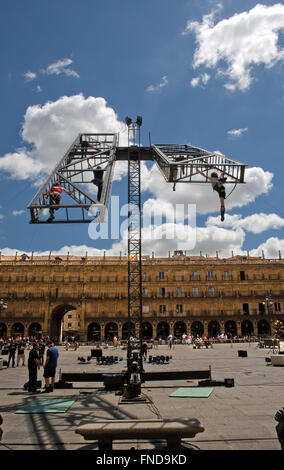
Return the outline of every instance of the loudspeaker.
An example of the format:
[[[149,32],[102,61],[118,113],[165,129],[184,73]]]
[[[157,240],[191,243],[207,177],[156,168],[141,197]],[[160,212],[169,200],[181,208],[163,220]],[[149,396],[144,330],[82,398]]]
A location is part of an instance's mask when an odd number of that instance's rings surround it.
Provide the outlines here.
[[[247,351],[245,350],[239,350],[238,353],[238,357],[247,357]]]
[[[94,349],[91,349],[91,357],[102,357],[102,349],[98,348]]]
[[[232,378],[226,378],[225,377],[224,382],[225,387],[234,387],[234,379]]]
[[[113,374],[104,374],[102,375],[104,384],[106,390],[118,390],[124,387],[124,374],[122,373],[115,373]]]

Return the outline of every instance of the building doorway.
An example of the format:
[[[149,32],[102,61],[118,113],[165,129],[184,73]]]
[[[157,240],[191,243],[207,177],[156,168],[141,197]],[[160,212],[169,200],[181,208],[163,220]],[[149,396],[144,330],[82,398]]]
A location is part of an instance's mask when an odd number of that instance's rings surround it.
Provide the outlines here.
[[[258,336],[266,336],[270,335],[270,328],[269,323],[265,320],[261,320],[258,322],[257,329],[258,327],[257,333],[258,331]]]
[[[50,327],[50,336],[53,342],[62,342],[62,338],[63,330],[62,332],[63,324],[63,320],[64,316],[67,312],[72,310],[76,310],[76,307],[73,306],[68,304],[64,304],[57,306],[53,311],[51,316]]]
[[[87,336],[87,340],[90,341],[100,341],[101,339],[101,328],[99,324],[94,322],[88,326]]]
[[[153,335],[153,330],[152,325],[148,322],[143,322],[142,325],[142,339],[148,340],[152,339]]]
[[[11,333],[12,338],[14,338],[18,336],[24,336],[24,325],[21,323],[16,323],[12,326]]]
[[[122,338],[123,340],[128,339],[128,322],[127,322],[123,324],[122,329]],[[132,322],[130,322],[130,334],[129,332],[130,337],[136,338],[135,337],[135,324]]]
[[[107,324],[105,328],[105,339],[113,342],[114,336],[118,337],[118,327],[116,323],[112,322],[111,322]]]
[[[220,335],[221,331],[220,325],[218,321],[210,321],[208,325],[208,337],[211,338],[216,338]]]
[[[195,337],[200,336],[198,337],[202,337],[202,336],[204,332],[204,328],[202,323],[198,321],[196,321],[192,323],[191,328],[191,335],[193,335]]]
[[[179,321],[175,323],[174,328],[174,336],[179,339],[181,339],[183,334],[186,334],[187,332],[186,324],[184,322],[180,321]]]
[[[42,328],[40,324],[38,323],[32,323],[29,328],[28,330],[28,334],[30,337],[34,337],[36,339],[40,339],[40,338],[42,334]]]
[[[157,335],[158,339],[166,340],[168,337],[170,333],[170,328],[168,323],[166,322],[159,322],[157,326]]]
[[[4,323],[0,323],[0,338],[6,338],[7,336],[7,327]]]
[[[237,336],[237,327],[235,322],[231,320],[232,321],[227,321],[225,324],[225,334],[231,339]]]
[[[253,326],[250,320],[244,320],[241,325],[241,332],[242,336],[251,336],[253,333]]]

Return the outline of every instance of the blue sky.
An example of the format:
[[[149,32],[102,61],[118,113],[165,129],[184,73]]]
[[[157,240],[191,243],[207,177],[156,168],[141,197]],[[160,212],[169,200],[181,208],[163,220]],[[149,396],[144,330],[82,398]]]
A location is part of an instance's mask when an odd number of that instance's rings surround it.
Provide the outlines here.
[[[166,240],[144,241],[144,253],[162,255],[181,247],[194,254],[214,255],[217,250],[224,256],[249,252],[257,256],[278,257],[278,250],[284,253],[283,165],[284,57],[284,3],[271,1],[195,0],[120,0],[49,0],[2,0],[0,7],[1,93],[0,122],[1,127],[0,156],[1,205],[0,212],[0,246],[4,254],[19,252],[60,252],[100,254],[105,249],[110,255],[125,251],[125,242],[121,240],[95,240],[89,237],[87,224],[65,225],[30,225],[27,206],[37,191],[39,185],[75,138],[79,132],[116,132],[123,129],[125,116],[143,115],[142,142],[148,146],[150,131],[152,143],[168,143],[191,144],[213,151],[218,150],[233,159],[247,163],[246,184],[236,189],[226,202],[227,209],[225,223],[220,223],[218,198],[207,185],[180,185],[174,194],[170,184],[166,185],[155,166],[143,166],[143,203],[148,207],[168,207],[177,203],[197,204],[197,226],[195,247],[188,241]],[[112,194],[120,196],[122,204],[126,202],[127,180],[124,168],[118,165]],[[121,136],[121,143],[125,138],[125,131]]]

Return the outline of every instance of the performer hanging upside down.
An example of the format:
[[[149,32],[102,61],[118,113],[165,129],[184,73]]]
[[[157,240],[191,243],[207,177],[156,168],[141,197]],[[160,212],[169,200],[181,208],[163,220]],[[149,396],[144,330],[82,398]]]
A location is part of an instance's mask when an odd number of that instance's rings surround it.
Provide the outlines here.
[[[51,206],[56,205],[59,205],[61,200],[61,195],[63,191],[70,195],[75,191],[69,191],[60,185],[59,181],[55,181],[53,185],[50,189],[50,190],[45,193],[44,196],[49,196],[49,203],[51,207],[50,208],[49,210],[50,214],[48,221],[53,221],[55,217],[54,214],[54,210],[58,210],[58,208],[54,208]]]
[[[216,172],[212,172],[210,176],[205,174],[201,171],[197,169],[197,170],[201,175],[210,180],[211,183],[213,188],[216,192],[218,192],[220,200],[220,205],[221,221],[224,221],[224,217],[225,209],[224,201],[226,197],[225,187],[224,187],[223,183],[225,183],[227,178],[225,178],[223,173],[220,174],[220,178]]]

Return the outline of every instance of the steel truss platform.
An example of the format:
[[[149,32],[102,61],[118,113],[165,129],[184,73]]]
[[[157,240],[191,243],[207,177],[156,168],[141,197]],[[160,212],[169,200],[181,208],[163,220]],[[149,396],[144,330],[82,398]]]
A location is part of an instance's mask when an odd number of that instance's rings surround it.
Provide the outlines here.
[[[39,191],[28,205],[30,212],[30,223],[34,224],[45,223],[85,223],[96,222],[95,216],[97,207],[104,212],[109,206],[115,161],[129,161],[129,147],[119,147],[119,134],[113,133],[102,133],[98,134],[86,133],[79,134]],[[152,161],[157,164],[163,176],[168,183],[210,183],[209,175],[213,170],[224,173],[226,184],[243,184],[246,164],[234,160],[216,152],[212,152],[190,145],[168,144],[155,144],[148,147],[144,147],[139,145],[131,149],[129,171],[135,170],[135,161]],[[73,191],[71,195],[65,196],[59,205],[53,205],[54,209],[59,211],[56,215],[56,219],[52,221],[48,220],[49,198],[45,194],[53,185],[55,181],[59,181],[62,186],[69,191]],[[90,169],[89,164],[95,169],[100,166],[104,174],[100,201],[92,194],[98,190],[93,183],[93,173]],[[73,203],[64,202],[68,197],[72,199]],[[96,221],[103,222],[104,215]],[[206,177],[201,176],[198,171],[202,171]]]

